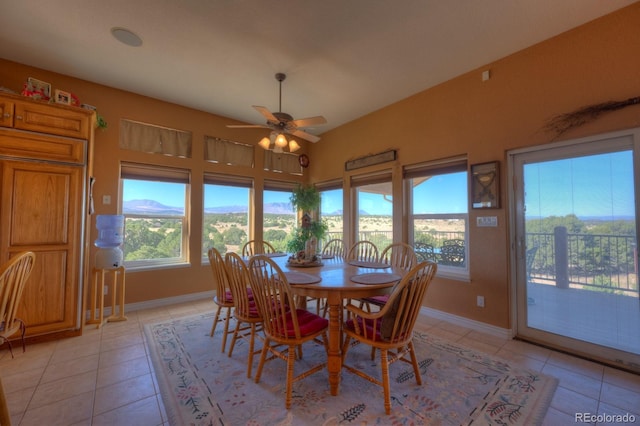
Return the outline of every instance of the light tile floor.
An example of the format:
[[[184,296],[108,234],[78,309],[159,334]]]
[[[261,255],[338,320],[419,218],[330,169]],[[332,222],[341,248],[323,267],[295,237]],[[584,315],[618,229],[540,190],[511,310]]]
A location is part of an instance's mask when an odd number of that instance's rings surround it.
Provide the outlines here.
[[[168,424],[149,356],[145,347],[142,325],[147,322],[161,321],[168,318],[213,311],[213,302],[210,299],[127,313],[128,322],[108,323],[100,329],[88,326],[82,336],[53,342],[28,345],[24,354],[19,346],[14,348],[15,358],[11,358],[7,349],[0,350],[0,372],[6,392],[13,424],[27,426],[133,425],[150,426]],[[502,339],[429,317],[422,316],[419,320],[419,329],[506,359],[559,378],[560,383],[544,423],[551,426],[575,424],[575,413],[581,413],[635,416],[635,423],[640,425],[640,376],[519,341]],[[591,424],[614,424],[605,422]]]

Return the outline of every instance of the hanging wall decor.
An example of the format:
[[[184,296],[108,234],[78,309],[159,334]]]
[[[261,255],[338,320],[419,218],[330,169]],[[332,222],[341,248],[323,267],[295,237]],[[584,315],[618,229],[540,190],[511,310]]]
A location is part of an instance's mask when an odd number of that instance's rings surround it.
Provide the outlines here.
[[[471,165],[471,183],[472,205],[473,209],[488,208],[500,208],[499,197],[499,161]]]

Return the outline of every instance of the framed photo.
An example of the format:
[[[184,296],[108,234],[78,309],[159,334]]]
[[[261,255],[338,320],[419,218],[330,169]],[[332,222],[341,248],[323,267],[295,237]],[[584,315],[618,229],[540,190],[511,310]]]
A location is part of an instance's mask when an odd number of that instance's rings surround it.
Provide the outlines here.
[[[55,91],[55,95],[54,99],[55,103],[69,105],[71,104],[71,93],[57,89]]]
[[[51,96],[51,84],[31,77],[29,77],[26,84],[25,91],[27,92],[27,96],[39,99],[49,100]]]
[[[476,209],[487,208],[500,208],[500,200],[499,183],[500,179],[499,172],[499,161],[471,165],[471,182],[472,208]]]

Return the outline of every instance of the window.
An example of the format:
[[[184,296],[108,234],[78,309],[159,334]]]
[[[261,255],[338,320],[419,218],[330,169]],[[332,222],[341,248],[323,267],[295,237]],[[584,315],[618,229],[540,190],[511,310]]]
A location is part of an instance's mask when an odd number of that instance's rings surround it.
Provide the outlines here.
[[[125,216],[125,231],[124,246],[125,266],[129,268],[142,268],[187,263],[187,247],[188,225],[186,208],[189,194],[189,172],[185,170],[134,164],[121,164],[122,212]]]
[[[326,241],[337,238],[339,239],[343,239],[343,189],[341,188],[325,187],[321,185],[318,185],[321,197],[320,215],[320,219],[328,225],[328,230],[324,240]]]
[[[410,198],[409,230],[411,241],[420,260],[431,260],[439,263],[438,274],[448,276],[455,278],[468,278],[468,183],[466,159],[454,160],[405,168],[404,177]]]
[[[291,205],[290,200],[295,184],[289,182],[269,181],[265,181],[263,196],[263,239],[273,245],[276,251],[287,252],[287,240],[292,231],[296,227],[297,217],[297,213]]]
[[[249,205],[253,183],[251,179],[231,176],[204,175],[204,203],[203,222],[202,255],[206,259],[208,251],[212,246],[222,253],[231,252],[240,252],[244,244],[248,241],[249,229]]]
[[[356,204],[355,213],[356,237],[356,241],[367,240],[373,242],[378,248],[384,248],[393,242],[393,222],[392,218],[393,208],[391,173],[389,170],[385,172],[372,175],[353,177],[351,184],[354,188]]]

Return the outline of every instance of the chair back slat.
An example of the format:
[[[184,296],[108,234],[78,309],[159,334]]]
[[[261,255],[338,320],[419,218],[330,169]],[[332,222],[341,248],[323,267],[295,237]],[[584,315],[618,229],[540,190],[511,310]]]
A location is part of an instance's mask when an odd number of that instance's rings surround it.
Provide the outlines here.
[[[225,256],[225,262],[228,275],[228,279],[233,298],[235,310],[235,315],[241,318],[248,318],[252,316],[251,307],[248,288],[250,287],[250,277],[248,269],[242,258],[237,253],[229,252]]]
[[[0,337],[7,339],[19,329],[20,320],[16,317],[24,288],[33,268],[35,261],[35,254],[32,252],[22,252],[12,258],[3,265],[0,271]]]
[[[251,277],[250,283],[254,299],[260,314],[263,318],[263,327],[266,334],[275,340],[284,339],[300,339],[301,335],[298,322],[293,295],[287,279],[283,272],[273,260],[263,255],[256,255],[250,260],[248,269]]]
[[[324,255],[333,256],[337,258],[344,259],[345,255],[345,249],[344,245],[343,240],[339,239],[332,239],[327,242],[324,247],[322,253]]]
[[[412,269],[417,263],[417,258],[413,248],[408,244],[399,242],[391,244],[384,249],[380,256],[380,261],[405,270],[408,271]]]
[[[407,341],[411,339],[414,326],[419,314],[423,299],[428,287],[436,273],[437,267],[435,263],[426,261],[419,264],[403,277],[403,279],[396,285],[387,302],[380,312],[382,320],[381,328],[380,332],[383,339],[392,342]]]
[[[351,247],[347,256],[347,260],[353,260],[373,262],[377,262],[379,257],[379,252],[377,246],[370,241],[364,240],[357,242]]]
[[[243,245],[242,252],[242,257],[250,257],[258,254],[262,254],[275,253],[276,251],[274,247],[269,243],[265,241],[251,240]]]

